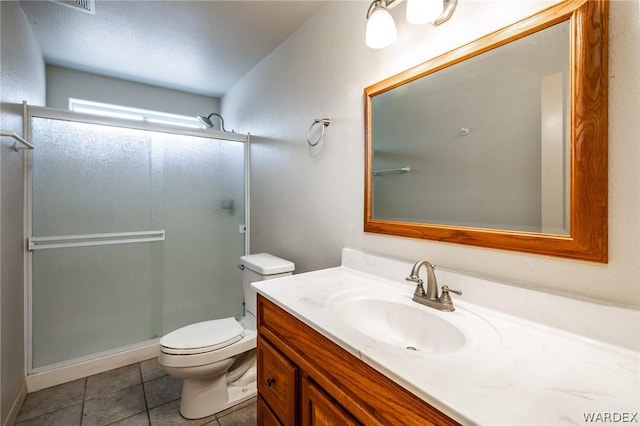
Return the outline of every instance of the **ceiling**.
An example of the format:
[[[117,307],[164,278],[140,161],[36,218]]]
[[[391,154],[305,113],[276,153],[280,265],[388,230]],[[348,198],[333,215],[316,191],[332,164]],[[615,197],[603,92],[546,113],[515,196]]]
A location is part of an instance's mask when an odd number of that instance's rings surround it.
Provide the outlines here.
[[[236,0],[166,1],[132,0],[120,1],[96,0],[95,15],[51,1],[20,0],[21,5],[41,47],[46,63],[159,86],[216,97],[221,96],[237,81],[295,31],[323,5],[325,1],[252,1]]]

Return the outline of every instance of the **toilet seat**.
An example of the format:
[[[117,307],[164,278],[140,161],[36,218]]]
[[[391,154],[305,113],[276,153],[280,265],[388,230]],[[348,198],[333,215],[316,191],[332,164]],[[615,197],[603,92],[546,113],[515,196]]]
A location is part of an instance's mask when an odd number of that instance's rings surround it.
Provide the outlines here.
[[[172,332],[164,336],[160,341],[161,351],[167,354],[176,355],[196,355],[216,351],[231,345],[241,340],[245,333],[245,328],[240,325],[233,317],[200,322],[183,327]]]

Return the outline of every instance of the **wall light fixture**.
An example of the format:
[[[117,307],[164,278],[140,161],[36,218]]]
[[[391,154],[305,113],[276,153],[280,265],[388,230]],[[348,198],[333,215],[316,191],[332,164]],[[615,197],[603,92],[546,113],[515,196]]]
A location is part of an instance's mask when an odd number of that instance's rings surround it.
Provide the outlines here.
[[[392,44],[397,37],[397,32],[394,20],[389,11],[404,0],[374,0],[369,7],[367,14],[367,22],[365,38],[366,44],[369,48],[380,49],[386,47]],[[430,23],[433,25],[439,25],[446,21],[450,18],[454,11],[458,0],[406,0],[406,18],[409,23],[414,24],[421,24]]]

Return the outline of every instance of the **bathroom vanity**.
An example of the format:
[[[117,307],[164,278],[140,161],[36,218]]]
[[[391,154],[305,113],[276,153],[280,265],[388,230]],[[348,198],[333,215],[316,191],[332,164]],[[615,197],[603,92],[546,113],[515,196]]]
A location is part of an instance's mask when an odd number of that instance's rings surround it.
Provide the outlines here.
[[[259,337],[258,346],[258,390],[260,397],[258,401],[258,424],[271,425],[313,425],[402,424],[406,425],[421,424],[454,425],[458,423],[403,388],[285,311],[263,297],[259,297],[258,304]]]
[[[640,409],[640,311],[577,300],[499,283],[440,269],[435,270],[439,283],[463,291],[463,296],[453,296],[455,312],[441,312],[411,301],[414,287],[403,279],[410,273],[412,263],[388,259],[344,248],[342,266],[253,284],[259,294],[258,323],[258,423],[267,425],[346,424],[485,424],[578,424],[607,415],[633,417]]]

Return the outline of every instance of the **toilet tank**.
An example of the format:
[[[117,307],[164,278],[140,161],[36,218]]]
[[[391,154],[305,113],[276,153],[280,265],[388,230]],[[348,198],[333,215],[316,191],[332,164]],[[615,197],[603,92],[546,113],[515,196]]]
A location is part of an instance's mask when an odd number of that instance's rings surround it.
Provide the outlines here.
[[[242,256],[240,268],[242,269],[243,290],[245,303],[245,308],[246,312],[256,316],[257,295],[255,290],[250,286],[253,282],[271,279],[292,275],[295,268],[294,263],[284,259],[265,253],[260,253]]]

